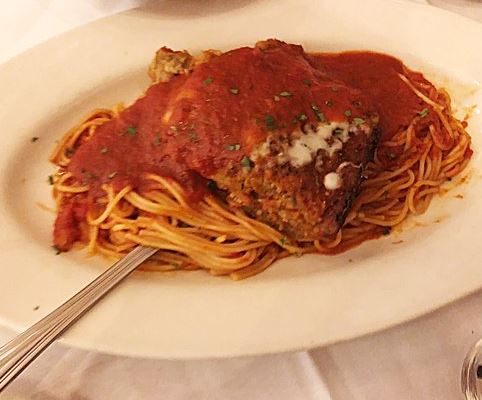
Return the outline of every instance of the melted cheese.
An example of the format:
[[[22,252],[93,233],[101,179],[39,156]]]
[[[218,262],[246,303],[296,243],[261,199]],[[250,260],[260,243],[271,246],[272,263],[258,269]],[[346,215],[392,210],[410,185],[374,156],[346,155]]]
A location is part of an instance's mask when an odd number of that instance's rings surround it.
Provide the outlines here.
[[[342,180],[338,173],[334,172],[329,172],[331,173],[326,174],[324,178],[323,184],[327,190],[335,190],[341,187],[342,181]]]
[[[285,160],[295,167],[300,167],[310,163],[316,155],[319,150],[325,150],[331,158],[335,152],[342,150],[343,144],[349,139],[349,124],[345,122],[333,122],[328,124],[320,124],[314,129],[309,129],[305,132],[300,132],[297,138],[293,139],[291,145],[287,147],[285,154]]]
[[[251,152],[250,157],[251,159],[255,161],[259,158],[261,158],[267,156],[270,152],[269,143],[269,139],[266,141],[259,145]]]

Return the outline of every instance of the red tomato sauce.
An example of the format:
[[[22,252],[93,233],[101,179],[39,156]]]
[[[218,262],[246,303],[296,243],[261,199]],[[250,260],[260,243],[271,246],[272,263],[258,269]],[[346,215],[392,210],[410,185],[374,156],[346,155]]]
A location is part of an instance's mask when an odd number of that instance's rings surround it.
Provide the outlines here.
[[[142,173],[148,172],[176,179],[193,202],[201,199],[206,192],[206,181],[220,169],[232,163],[242,163],[250,154],[256,145],[266,140],[268,133],[287,134],[301,124],[329,121],[338,122],[378,115],[382,141],[387,140],[406,127],[426,106],[400,78],[399,74],[404,73],[412,79],[434,88],[421,74],[406,70],[402,62],[391,56],[370,52],[351,52],[336,54],[306,54],[300,46],[282,43],[272,48],[242,48],[227,52],[196,67],[190,74],[175,76],[166,83],[153,84],[134,104],[122,111],[118,117],[99,127],[91,139],[83,143],[75,150],[68,168],[78,181],[91,185],[88,199],[84,198],[60,211],[55,226],[55,244],[62,249],[69,249],[81,236],[79,224],[83,222],[86,206],[104,193],[100,186],[104,183],[111,183],[119,190],[129,184],[141,192],[150,188]],[[387,154],[379,150],[382,159],[397,158],[392,146]]]
[[[358,52],[354,52],[317,54],[309,56],[314,66],[321,71],[334,78],[343,81],[349,86],[359,89],[367,96],[376,109],[379,116],[379,127],[382,141],[387,140],[400,131],[406,129],[416,115],[428,106],[411,90],[407,84],[400,79],[399,74],[404,74],[417,81],[422,81],[426,84],[433,87],[431,83],[424,79],[422,74],[408,70],[400,60],[388,55],[371,52]]]
[[[93,138],[79,147],[72,158],[69,169],[80,181],[96,186],[111,181],[118,189],[129,183],[141,190],[146,187],[141,177],[144,171],[175,178],[192,199],[203,197],[206,179],[230,163],[241,163],[244,157],[249,156],[255,146],[264,141],[270,132],[280,134],[291,132],[302,123],[330,121],[349,121],[377,113],[372,100],[363,92],[365,87],[358,88],[345,84],[333,71],[338,65],[323,66],[323,56],[307,56],[299,46],[285,44],[271,49],[241,48],[226,53],[198,66],[189,75],[175,76],[169,82],[152,85],[143,96],[113,120],[98,128]]]

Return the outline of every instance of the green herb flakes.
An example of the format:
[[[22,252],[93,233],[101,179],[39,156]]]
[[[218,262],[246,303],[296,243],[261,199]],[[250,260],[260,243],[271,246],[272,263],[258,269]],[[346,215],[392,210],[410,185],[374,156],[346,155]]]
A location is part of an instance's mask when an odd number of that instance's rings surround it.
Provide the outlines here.
[[[161,142],[161,138],[159,134],[156,134],[154,139],[153,140],[153,144],[156,146],[160,146]]]
[[[249,171],[251,170],[253,166],[253,162],[252,161],[249,157],[246,156],[242,159],[241,164],[245,170]]]
[[[127,135],[132,136],[130,137],[134,137],[137,133],[137,127],[133,126],[129,126],[126,130]]]
[[[63,251],[55,245],[53,247],[52,245],[53,250],[54,250],[56,255],[58,255]]]
[[[302,122],[307,120],[308,118],[305,114],[301,113],[302,114],[299,114],[297,118],[298,118],[298,120]]]
[[[428,108],[424,108],[423,110],[418,113],[418,115],[422,118],[426,117],[429,113],[429,109]]]
[[[346,110],[345,109],[344,114],[346,117],[350,117],[352,114],[351,110]]]
[[[235,87],[233,87],[229,89],[230,93],[234,94],[235,95],[239,94],[239,89]]]
[[[286,242],[286,238],[284,237],[283,236],[280,240],[280,244],[281,246],[285,246]]]
[[[365,122],[366,121],[362,118],[356,117],[354,118],[353,119],[353,123],[356,125],[354,126],[359,126]]]
[[[311,86],[311,80],[309,79],[304,79],[303,82],[303,84],[307,86]]]
[[[277,129],[278,125],[273,115],[267,115],[265,118],[265,126],[267,130],[273,130]]]
[[[240,150],[240,144],[230,144],[226,146],[226,149],[230,151],[236,151]]]
[[[333,101],[331,100],[327,100],[326,99],[325,104],[327,107],[332,107],[333,105]]]
[[[335,136],[339,136],[343,134],[343,129],[339,127],[336,127],[332,132],[333,135]]]
[[[322,122],[326,122],[326,118],[324,114],[321,112],[316,104],[312,103],[311,106],[311,108],[314,112],[318,120],[318,121]]]
[[[53,175],[49,175],[48,177],[48,181],[50,185],[53,185],[54,183],[54,179]]]
[[[203,81],[203,84],[206,86],[210,85],[213,81],[213,78],[211,77],[209,77],[207,78]]]
[[[279,92],[279,96],[284,97],[290,97],[294,95],[290,92],[288,91],[284,91],[280,93]]]
[[[195,143],[199,141],[199,138],[196,132],[192,130],[191,129],[188,133],[189,138],[191,142]]]
[[[81,172],[87,179],[92,179],[97,178],[97,175],[94,173],[83,168],[82,167]]]

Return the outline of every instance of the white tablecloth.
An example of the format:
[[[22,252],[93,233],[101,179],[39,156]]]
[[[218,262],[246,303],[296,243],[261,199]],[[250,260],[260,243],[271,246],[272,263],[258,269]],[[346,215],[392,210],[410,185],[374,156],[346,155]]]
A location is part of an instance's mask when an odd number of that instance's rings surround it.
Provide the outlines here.
[[[55,344],[16,380],[0,398],[11,399],[53,400],[60,399],[84,400],[155,399],[240,399],[320,400],[415,399],[462,399],[459,384],[460,367],[465,354],[473,342],[482,335],[482,296],[481,292],[415,321],[380,333],[348,342],[310,351],[268,356],[239,358],[230,360],[182,361],[147,360],[113,356],[69,348]],[[2,1],[0,17],[0,63],[19,53],[59,33],[101,17],[148,3],[148,0],[18,0]],[[482,20],[482,5],[480,1],[458,0],[431,0],[428,2]],[[7,341],[14,333],[0,326],[0,343]]]

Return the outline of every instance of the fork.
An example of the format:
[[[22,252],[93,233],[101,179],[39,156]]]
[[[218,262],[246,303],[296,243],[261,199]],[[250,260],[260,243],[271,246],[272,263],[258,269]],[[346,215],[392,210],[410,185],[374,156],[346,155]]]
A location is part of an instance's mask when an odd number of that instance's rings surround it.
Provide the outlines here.
[[[131,273],[144,261],[155,253],[158,249],[142,246],[138,246],[117,262],[71,298],[25,331],[0,348],[0,393],[37,357],[60,335],[81,317],[112,289]]]

